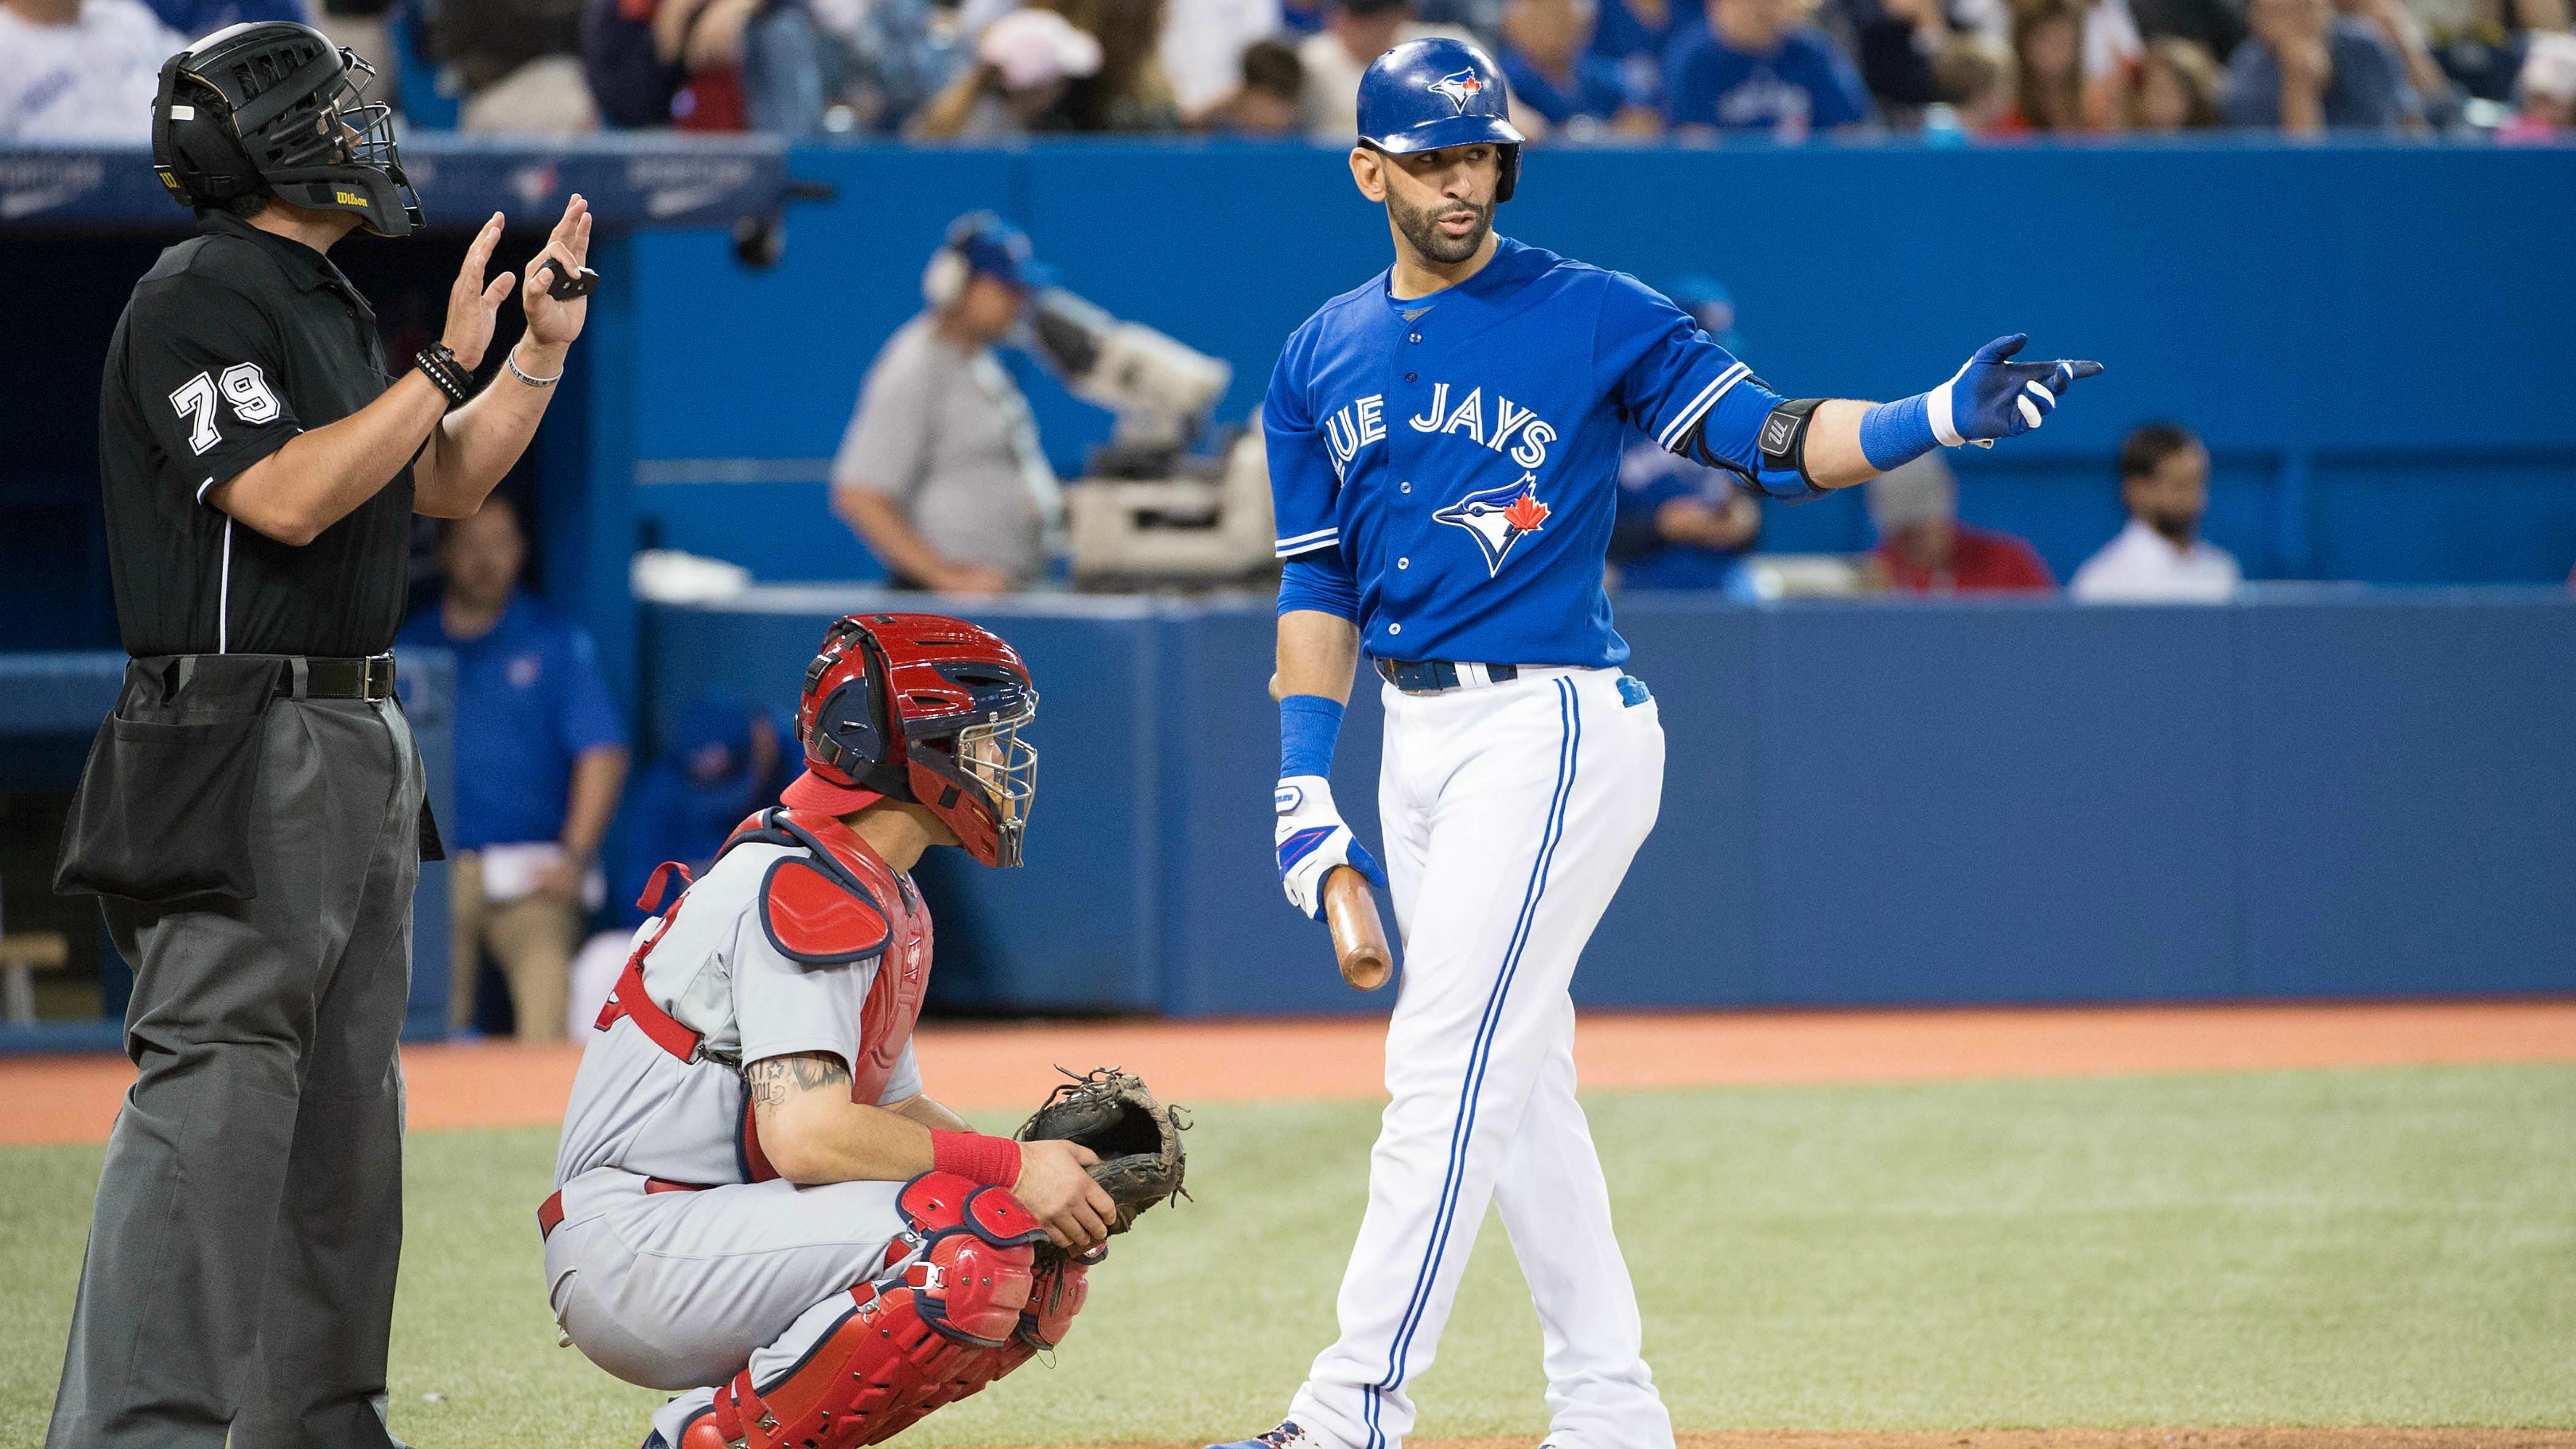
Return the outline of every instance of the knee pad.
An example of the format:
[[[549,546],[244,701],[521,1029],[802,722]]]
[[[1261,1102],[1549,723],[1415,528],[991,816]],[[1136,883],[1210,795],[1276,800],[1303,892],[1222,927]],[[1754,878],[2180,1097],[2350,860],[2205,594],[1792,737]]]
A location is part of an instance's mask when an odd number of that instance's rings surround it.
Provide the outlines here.
[[[935,1171],[908,1182],[898,1202],[907,1226],[889,1250],[895,1261],[881,1277],[850,1289],[851,1309],[779,1380],[760,1391],[746,1369],[716,1391],[713,1408],[688,1425],[681,1449],[854,1449],[890,1438],[938,1407],[970,1395],[1060,1340],[1087,1293],[1081,1264],[1064,1261],[1037,1268],[1034,1249],[1046,1236],[1029,1211],[1005,1191]]]

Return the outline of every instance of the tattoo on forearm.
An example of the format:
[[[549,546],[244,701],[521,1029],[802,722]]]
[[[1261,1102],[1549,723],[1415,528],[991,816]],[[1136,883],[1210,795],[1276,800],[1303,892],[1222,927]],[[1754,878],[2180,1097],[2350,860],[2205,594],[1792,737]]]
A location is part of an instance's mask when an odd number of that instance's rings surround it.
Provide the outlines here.
[[[823,1053],[801,1053],[758,1060],[745,1067],[744,1076],[756,1106],[775,1108],[783,1105],[792,1097],[806,1092],[837,1086],[846,1091],[852,1079],[849,1070],[836,1057]]]

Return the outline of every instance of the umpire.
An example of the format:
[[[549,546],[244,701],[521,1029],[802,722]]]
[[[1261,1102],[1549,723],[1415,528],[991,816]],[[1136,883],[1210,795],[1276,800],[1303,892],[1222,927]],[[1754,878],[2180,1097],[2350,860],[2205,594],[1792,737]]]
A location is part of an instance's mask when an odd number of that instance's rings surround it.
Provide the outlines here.
[[[165,64],[152,119],[155,170],[200,217],[201,235],[169,248],[135,288],[111,342],[101,393],[101,462],[110,557],[127,669],[117,707],[98,735],[66,832],[57,888],[98,894],[115,944],[136,972],[125,1043],[139,1070],[107,1149],[48,1446],[257,1446],[262,1449],[385,1447],[387,1345],[401,1235],[402,1086],[396,1045],[406,1003],[416,862],[438,855],[419,759],[393,692],[392,644],[401,617],[412,514],[470,515],[529,443],[584,319],[589,216],[576,196],[524,276],[483,280],[503,224],[496,213],[475,237],[451,292],[443,338],[390,373],[372,309],[325,254],[354,229],[400,238],[422,224],[382,105],[364,100],[371,69],[309,26],[236,24]],[[489,386],[472,391],[502,304],[516,286],[528,326]]]

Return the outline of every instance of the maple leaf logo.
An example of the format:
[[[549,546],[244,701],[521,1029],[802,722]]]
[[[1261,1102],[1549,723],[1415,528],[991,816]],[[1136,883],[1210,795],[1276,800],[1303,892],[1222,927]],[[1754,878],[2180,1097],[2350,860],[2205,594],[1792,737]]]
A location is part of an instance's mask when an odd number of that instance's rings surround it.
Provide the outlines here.
[[[1457,111],[1463,115],[1470,100],[1481,93],[1484,85],[1471,68],[1442,77],[1429,85],[1427,89],[1450,100]]]
[[[1540,530],[1553,513],[1550,507],[1535,497],[1535,475],[1526,474],[1514,483],[1472,493],[1433,515],[1435,521],[1461,528],[1476,538],[1489,568],[1489,576],[1497,573],[1516,542]]]

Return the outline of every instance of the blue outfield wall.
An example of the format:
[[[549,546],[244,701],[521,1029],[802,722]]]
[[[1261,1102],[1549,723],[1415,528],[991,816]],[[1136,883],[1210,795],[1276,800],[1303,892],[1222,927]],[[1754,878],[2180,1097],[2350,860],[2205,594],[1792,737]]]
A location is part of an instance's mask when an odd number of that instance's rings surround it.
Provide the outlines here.
[[[2549,239],[2576,235],[2576,147],[2201,142],[1931,149],[1889,145],[1532,152],[1520,195],[1499,214],[1510,235],[1655,281],[1703,271],[1736,291],[1747,358],[1783,391],[1886,397],[1923,389],[1997,332],[2027,330],[2041,355],[2093,355],[2111,368],[2043,432],[1987,454],[1957,455],[1966,519],[2028,534],[2062,578],[2118,527],[2110,458],[2120,434],[2146,418],[2178,417],[2204,432],[2217,456],[2210,534],[2259,577],[2414,582],[2539,582],[2565,578],[2576,551],[2576,276]],[[1235,365],[1220,421],[1249,419],[1283,340],[1322,300],[1367,280],[1388,258],[1383,219],[1351,190],[1341,153],[1295,145],[1055,142],[1009,151],[849,148],[794,151],[790,171],[837,186],[835,203],[790,211],[785,261],[765,273],[742,269],[722,232],[677,230],[639,236],[634,421],[638,519],[658,541],[737,560],[764,580],[869,577],[876,569],[825,506],[824,474],[874,350],[918,305],[917,274],[950,217],[989,206],[1021,220],[1068,287]],[[1764,546],[1787,551],[1856,549],[1871,541],[1859,497],[1771,511]],[[1069,477],[1109,427],[1106,415],[1031,380],[1049,451]]]
[[[2576,600],[2554,590],[2365,591],[2287,588],[2220,608],[2085,608],[2050,602],[1816,604],[1751,609],[1681,596],[1623,600],[1619,623],[1660,702],[1670,748],[1660,821],[1588,951],[1574,990],[1587,1005],[1661,1007],[2517,993],[2576,991],[2576,751]],[[1273,633],[1268,604],[1060,600],[988,605],[972,612],[1023,647],[1042,690],[1040,798],[1023,871],[938,870],[943,993],[986,1009],[1164,1011],[1186,1016],[1384,1010],[1338,982],[1321,932],[1280,901],[1269,851],[1277,717],[1264,692]],[[856,589],[763,589],[731,607],[649,611],[647,715],[663,731],[702,684],[780,703],[831,616],[889,601]],[[1379,708],[1360,690],[1336,762],[1336,795],[1372,845]]]

